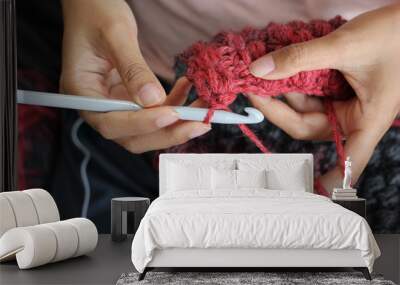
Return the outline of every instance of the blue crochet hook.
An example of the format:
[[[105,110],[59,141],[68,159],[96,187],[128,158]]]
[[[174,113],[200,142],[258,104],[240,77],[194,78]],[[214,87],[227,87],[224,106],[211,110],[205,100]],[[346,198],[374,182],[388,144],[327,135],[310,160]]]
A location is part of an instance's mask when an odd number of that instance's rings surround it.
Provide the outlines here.
[[[90,111],[100,112],[121,111],[138,111],[142,109],[142,107],[132,102],[123,100],[107,99],[84,96],[64,95],[63,94],[21,90],[17,90],[17,102],[23,104],[70,109]],[[220,110],[215,111],[211,121],[212,123],[225,124],[256,124],[262,122],[264,118],[263,114],[257,109],[251,107],[247,107],[243,109],[248,115],[246,116],[231,112]],[[203,121],[209,109],[205,108],[199,108],[183,106],[173,107],[178,114],[181,120]]]

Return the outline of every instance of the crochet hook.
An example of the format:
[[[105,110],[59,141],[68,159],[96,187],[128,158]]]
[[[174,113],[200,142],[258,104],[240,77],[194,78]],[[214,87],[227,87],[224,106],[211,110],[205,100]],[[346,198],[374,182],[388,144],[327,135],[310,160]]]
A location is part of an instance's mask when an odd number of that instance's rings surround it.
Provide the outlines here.
[[[66,95],[62,94],[22,90],[17,90],[17,103],[24,104],[51,107],[99,112],[122,111],[138,111],[142,109],[142,107],[132,102],[123,100],[96,98],[85,96]],[[254,124],[262,122],[264,118],[263,114],[257,109],[250,107],[248,107],[243,110],[249,115],[246,116],[231,112],[220,110],[216,110],[212,118],[211,122],[221,124]],[[205,108],[199,108],[183,106],[177,106],[173,107],[178,114],[181,120],[203,121],[209,109]]]

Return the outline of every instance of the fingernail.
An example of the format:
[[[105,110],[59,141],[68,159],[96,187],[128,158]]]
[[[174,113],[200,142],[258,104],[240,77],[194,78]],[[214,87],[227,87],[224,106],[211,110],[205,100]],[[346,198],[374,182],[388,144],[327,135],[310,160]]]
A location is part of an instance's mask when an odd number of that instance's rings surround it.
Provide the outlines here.
[[[149,106],[154,105],[160,102],[162,97],[160,89],[153,83],[146,83],[140,90],[137,95],[139,97],[140,103],[144,106]]]
[[[169,115],[165,115],[160,117],[156,120],[156,123],[157,127],[161,128],[165,127],[174,123],[179,119],[178,114],[174,115],[170,114]]]
[[[209,126],[203,126],[201,127],[200,127],[194,130],[189,134],[189,138],[193,139],[194,138],[198,137],[205,134],[206,133],[211,130],[211,127]]]
[[[252,74],[257,77],[261,77],[266,75],[270,73],[275,69],[275,65],[272,56],[267,55],[267,56],[262,57],[253,62],[250,66],[249,69]]]

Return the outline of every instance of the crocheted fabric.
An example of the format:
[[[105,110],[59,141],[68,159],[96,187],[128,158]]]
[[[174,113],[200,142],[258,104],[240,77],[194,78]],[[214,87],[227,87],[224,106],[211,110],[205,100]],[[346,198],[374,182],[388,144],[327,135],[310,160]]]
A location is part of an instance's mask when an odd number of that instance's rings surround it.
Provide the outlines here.
[[[338,154],[342,166],[344,161],[344,154],[341,133],[332,104],[332,100],[342,100],[354,95],[353,91],[339,71],[329,69],[301,72],[289,78],[278,80],[266,80],[254,77],[249,71],[249,65],[256,59],[270,52],[291,44],[307,41],[328,34],[343,24],[345,20],[338,16],[329,21],[315,20],[308,23],[300,21],[294,21],[287,24],[281,24],[271,23],[262,29],[247,28],[238,33],[230,32],[223,32],[217,35],[209,42],[197,42],[177,58],[186,65],[186,76],[193,84],[199,97],[209,104],[210,109],[204,121],[209,122],[212,118],[214,111],[218,109],[229,110],[229,106],[234,102],[239,93],[249,93],[261,96],[276,96],[290,92],[295,92],[317,96],[323,96],[329,121],[332,125],[334,138]],[[270,152],[253,132],[245,125],[239,125],[242,132],[252,140],[262,152]]]

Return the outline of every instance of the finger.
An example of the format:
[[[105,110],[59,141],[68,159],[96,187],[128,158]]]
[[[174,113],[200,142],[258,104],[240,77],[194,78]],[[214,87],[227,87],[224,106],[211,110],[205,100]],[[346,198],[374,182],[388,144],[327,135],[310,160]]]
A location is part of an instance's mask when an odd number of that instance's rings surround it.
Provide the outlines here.
[[[122,84],[123,84],[122,78],[121,77],[117,69],[115,68],[113,68],[107,75],[105,82],[108,88],[110,88],[110,89],[117,85]]]
[[[345,150],[345,156],[350,156],[352,161],[352,181],[356,182],[363,170],[366,166],[379,140],[374,134],[373,132],[365,130],[361,130],[350,134],[347,140],[344,148]]]
[[[192,107],[203,108],[207,108],[208,106],[208,104],[203,100],[199,98],[197,99],[188,106]]]
[[[376,146],[386,132],[390,127],[396,114],[386,111],[390,109],[387,106],[383,107],[377,107],[375,103],[374,106],[368,107],[363,106],[366,124],[362,124],[360,128],[351,131],[348,135],[344,148],[345,156],[350,156],[352,163],[352,185],[356,184],[360,176],[367,165],[373,153]],[[339,165],[322,176],[320,180],[321,182],[327,190],[333,189],[335,187],[341,187],[341,182],[343,179],[343,169],[342,165]],[[381,114],[379,120],[375,118],[377,113]],[[365,115],[366,113],[370,113],[370,115]],[[373,120],[369,119],[373,117]]]
[[[192,85],[186,77],[182,77],[178,79],[173,88],[167,97],[167,98],[164,103],[165,105],[174,106],[179,106],[184,104],[187,99],[189,93],[191,88],[192,88]]]
[[[145,135],[141,138],[135,137],[127,138],[116,141],[130,151],[134,153],[141,153],[147,151],[166,148],[185,143],[189,140],[202,135],[206,133],[211,130],[211,125],[199,122],[189,121],[183,121],[175,124],[167,128],[167,132],[165,129],[151,134]],[[207,107],[207,103],[200,99],[197,99],[189,106],[202,108]]]
[[[127,24],[123,25],[116,24],[104,32],[104,36],[113,60],[122,79],[132,99],[139,104],[145,107],[153,106],[162,104],[164,102],[166,95],[163,88],[145,61],[140,51],[136,33],[134,28]]]
[[[156,132],[142,136],[138,136],[126,139],[118,140],[117,142],[129,151],[133,153],[142,153],[148,151],[168,148],[174,146],[179,145],[185,143],[191,139],[198,137],[205,134],[211,130],[211,126],[200,122],[181,122],[183,123],[176,124],[167,128],[162,129]]]
[[[179,116],[172,106],[164,106],[147,109],[143,109],[135,112],[123,111],[118,111],[105,113],[85,112],[81,112],[82,117],[95,129],[104,137],[108,139],[112,139],[125,138],[133,136],[141,135],[150,133],[173,124],[179,120]],[[172,91],[178,97],[180,96],[185,97],[184,93],[188,91],[188,81],[182,79]],[[205,107],[206,103],[199,99],[190,104],[191,107]]]
[[[107,75],[105,79],[105,84],[108,88],[108,92],[107,97],[111,99],[115,99],[122,100],[132,101],[132,100],[127,89],[124,84],[118,72],[114,67]]]
[[[104,137],[108,139],[114,139],[124,137],[128,137],[153,132],[159,129],[170,125],[176,122],[179,118],[177,113],[170,107],[166,106],[149,109],[143,109],[135,112],[127,111],[118,111],[102,113],[83,111],[79,113],[86,121],[90,125]],[[68,91],[72,94],[82,94],[87,96],[102,97],[106,94],[111,97],[119,99],[124,99],[124,87],[119,84],[116,76],[114,78],[114,85],[111,90],[106,90],[113,84],[102,84],[101,78],[96,78],[97,74],[91,74],[94,75],[80,82],[76,81],[71,81],[68,85]],[[120,95],[115,93],[121,92]]]
[[[367,165],[369,160],[373,154],[373,152],[380,139],[383,135],[378,135],[378,133],[370,130],[361,130],[353,132],[349,135],[344,148],[346,158],[348,155],[352,161],[352,185],[356,184],[361,174]],[[333,169],[329,171],[321,177],[320,181],[327,190],[331,192],[333,188],[342,187],[342,183],[344,175],[342,165],[338,165]]]
[[[324,107],[320,99],[308,95],[297,93],[287,93],[283,95],[287,102],[290,107],[291,107],[298,112],[304,113],[309,112],[324,112]]]
[[[387,122],[382,122],[371,124],[365,128],[356,131],[349,134],[344,147],[345,156],[350,156],[352,161],[352,183],[355,184],[363,171],[367,165],[374,152],[375,148],[383,136],[389,128],[392,120],[387,120]]]
[[[123,83],[122,83],[115,85],[109,89],[109,93],[107,97],[111,99],[113,99],[131,101],[131,98],[128,91]]]
[[[248,94],[248,96],[254,107],[260,110],[269,121],[277,126],[293,138],[301,140],[308,140],[312,139],[317,140],[323,140],[330,139],[331,131],[327,117],[324,113],[317,112],[305,113],[303,114],[296,111],[283,102],[269,97],[264,98],[260,96]]]
[[[254,76],[272,80],[273,79],[287,78],[301,71],[305,71],[329,68],[335,68],[340,60],[340,54],[337,49],[336,38],[337,38],[333,33],[326,36],[305,42],[290,45],[274,51],[254,61],[250,66],[250,71]]]
[[[135,112],[129,111],[117,111],[105,113],[83,112],[81,114],[84,119],[105,138],[110,139],[114,139],[139,135],[153,132],[162,128],[164,128],[174,123],[179,120],[178,114],[172,107],[166,106],[161,107],[156,107],[149,109],[143,109]]]

